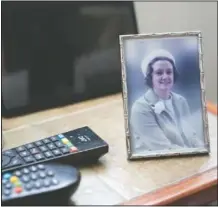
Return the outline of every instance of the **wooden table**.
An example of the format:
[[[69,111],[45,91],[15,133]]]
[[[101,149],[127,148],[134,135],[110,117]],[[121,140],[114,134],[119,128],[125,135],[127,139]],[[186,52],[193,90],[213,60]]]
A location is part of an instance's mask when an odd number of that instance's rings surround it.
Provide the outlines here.
[[[209,118],[210,132],[211,152],[211,156],[203,156],[183,157],[135,161],[128,161],[127,159],[124,126],[122,98],[121,94],[111,96],[48,110],[34,113],[19,117],[8,119],[2,119],[3,133],[5,141],[5,149],[14,147],[46,137],[87,125],[92,128],[95,132],[108,142],[110,148],[109,153],[102,157],[99,163],[91,166],[81,168],[82,179],[79,187],[76,193],[72,197],[73,202],[78,205],[101,205],[130,204],[161,205],[179,202],[184,204],[184,198],[186,198],[185,202],[193,205],[193,199],[186,200],[191,196],[200,196],[204,200],[194,199],[195,204],[209,202],[218,198],[214,193],[217,192],[217,119],[216,115],[208,114]],[[205,197],[200,194],[210,193]]]

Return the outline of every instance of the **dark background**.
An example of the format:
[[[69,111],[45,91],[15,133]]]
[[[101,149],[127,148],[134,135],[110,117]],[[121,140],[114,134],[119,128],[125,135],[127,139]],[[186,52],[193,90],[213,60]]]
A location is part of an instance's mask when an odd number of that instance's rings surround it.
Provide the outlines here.
[[[119,35],[124,34],[137,33],[133,2],[107,2],[63,1],[46,2],[44,1],[27,2],[3,1],[2,6],[2,93],[3,116],[12,116],[47,108],[68,104],[114,93],[121,92],[121,72],[119,44]]]

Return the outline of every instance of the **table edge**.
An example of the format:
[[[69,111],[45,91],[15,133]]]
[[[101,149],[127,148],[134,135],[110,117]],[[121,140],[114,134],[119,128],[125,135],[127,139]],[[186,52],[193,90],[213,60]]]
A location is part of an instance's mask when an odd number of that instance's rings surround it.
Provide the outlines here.
[[[217,167],[212,168],[200,173],[198,173],[190,177],[184,179],[180,181],[175,184],[171,184],[151,192],[147,193],[144,194],[138,197],[132,199],[121,204],[122,205],[148,205],[152,206],[163,205],[167,205],[175,203],[178,205],[185,201],[187,198],[187,201],[191,199],[192,197],[197,195],[202,196],[203,194],[202,193],[212,192],[216,191],[214,195],[216,195],[216,198],[211,198],[213,199],[217,199],[217,184],[218,183],[217,176],[218,170],[217,172]],[[217,115],[217,105],[210,102],[207,102],[207,108],[208,112],[213,113],[211,114]],[[202,204],[206,204],[204,203],[198,203],[198,205]],[[201,198],[201,202],[203,202],[202,200]]]
[[[178,182],[156,190],[151,192],[147,193],[123,203],[120,205],[148,205],[152,206],[163,205],[167,205],[172,204],[176,202],[179,204],[178,200],[183,200],[186,198],[190,197],[199,193],[210,191],[212,187],[217,187],[217,167],[213,168],[203,172],[184,179]]]

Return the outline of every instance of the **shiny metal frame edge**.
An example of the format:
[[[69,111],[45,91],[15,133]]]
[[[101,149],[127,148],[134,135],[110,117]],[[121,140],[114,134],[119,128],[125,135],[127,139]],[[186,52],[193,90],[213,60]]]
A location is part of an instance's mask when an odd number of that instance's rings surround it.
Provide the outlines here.
[[[203,58],[202,39],[202,35],[201,31],[183,31],[181,32],[173,32],[157,33],[135,34],[123,35],[119,35],[120,53],[121,66],[122,94],[123,102],[124,120],[125,134],[126,138],[127,158],[130,160],[141,159],[145,158],[166,157],[174,156],[189,155],[208,154],[211,152],[210,145],[209,134],[208,117],[206,105],[205,83],[205,79],[203,65]],[[148,154],[147,153],[143,155],[142,154],[132,153],[131,146],[131,141],[130,143],[131,138],[129,126],[128,103],[128,91],[126,77],[125,57],[124,50],[124,41],[130,39],[141,39],[156,38],[179,37],[185,37],[188,36],[196,36],[198,39],[199,66],[200,78],[201,96],[201,100],[203,124],[204,129],[203,129],[205,145],[205,148],[185,149],[173,151],[163,152],[155,152]]]

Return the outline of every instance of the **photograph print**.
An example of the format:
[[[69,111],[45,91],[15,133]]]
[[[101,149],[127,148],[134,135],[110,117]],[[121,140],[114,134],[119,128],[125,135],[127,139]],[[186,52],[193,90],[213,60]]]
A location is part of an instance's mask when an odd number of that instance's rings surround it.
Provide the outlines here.
[[[121,58],[124,114],[127,149],[129,159],[136,159],[148,157],[175,156],[197,154],[208,154],[210,151],[207,113],[206,108],[206,103],[202,53],[202,37],[201,32],[183,32],[165,33],[126,35],[120,35],[120,44]]]

